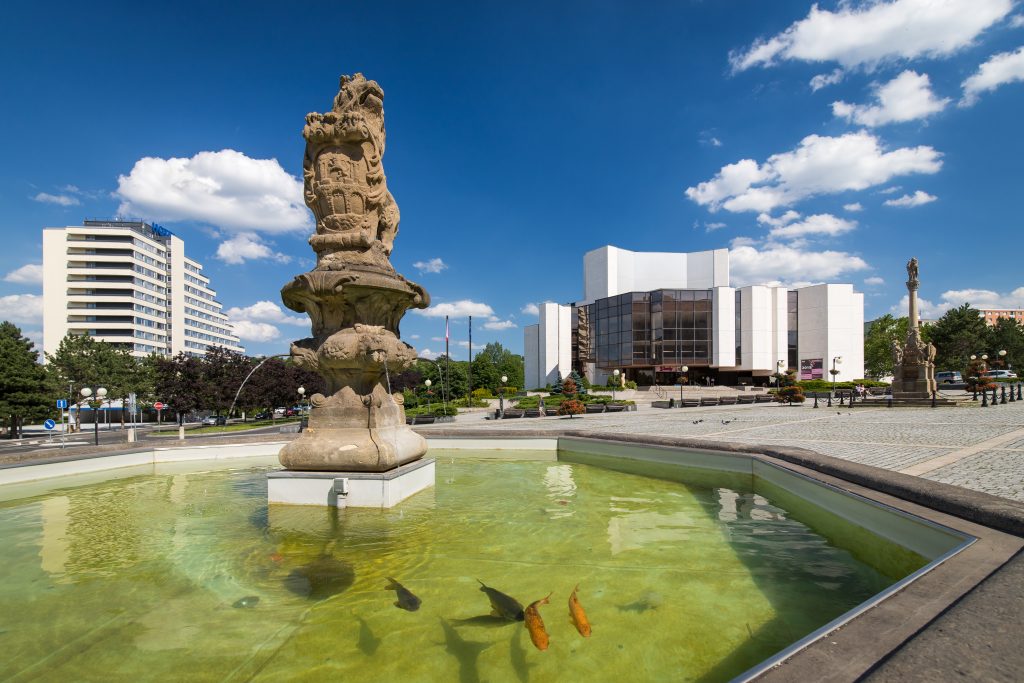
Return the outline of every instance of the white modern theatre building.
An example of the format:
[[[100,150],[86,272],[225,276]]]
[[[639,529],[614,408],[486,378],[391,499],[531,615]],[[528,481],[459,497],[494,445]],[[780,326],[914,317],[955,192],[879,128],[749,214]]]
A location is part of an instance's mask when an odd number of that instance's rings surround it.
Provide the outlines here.
[[[728,249],[688,253],[633,252],[608,245],[584,254],[583,300],[568,304],[547,303],[539,305],[539,323],[524,328],[526,388],[543,387],[574,370],[601,384],[616,370],[639,384],[677,384],[681,375],[690,384],[766,385],[779,369],[795,371],[800,379],[831,379],[830,369],[838,369],[838,381],[864,378],[863,294],[854,291],[851,284],[821,284],[796,288],[762,285],[731,287]]]
[[[185,255],[184,242],[168,230],[140,221],[105,221],[85,220],[82,225],[43,229],[44,351],[53,355],[66,334],[83,334],[127,348],[136,356],[177,354],[204,355],[210,346],[219,346],[240,353],[244,352],[200,263]]]

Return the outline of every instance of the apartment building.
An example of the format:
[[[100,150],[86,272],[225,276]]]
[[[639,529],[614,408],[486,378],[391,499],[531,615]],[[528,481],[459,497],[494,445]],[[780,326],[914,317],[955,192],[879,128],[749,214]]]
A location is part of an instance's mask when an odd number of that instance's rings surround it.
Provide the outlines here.
[[[232,328],[200,263],[186,256],[183,240],[161,226],[139,221],[109,220],[87,220],[78,226],[44,228],[43,236],[44,351],[53,354],[66,334],[87,334],[97,339],[128,348],[137,357],[151,354],[175,355],[181,352],[196,356],[204,355],[209,347],[218,346],[242,353],[244,349]]]

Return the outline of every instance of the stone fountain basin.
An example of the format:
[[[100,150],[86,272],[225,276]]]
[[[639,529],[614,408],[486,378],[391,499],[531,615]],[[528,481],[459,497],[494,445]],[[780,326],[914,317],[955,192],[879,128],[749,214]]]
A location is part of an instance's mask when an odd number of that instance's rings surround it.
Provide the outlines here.
[[[854,680],[880,666],[894,651],[914,646],[913,637],[968,592],[977,587],[1024,546],[1019,536],[1022,518],[1012,508],[1001,509],[998,499],[796,450],[741,453],[684,446],[677,439],[522,435],[510,438],[506,432],[501,439],[442,435],[429,439],[432,450],[487,450],[495,457],[517,458],[523,450],[548,452],[552,460],[581,463],[663,479],[685,477],[687,482],[699,484],[703,475],[711,482],[722,475],[749,478],[753,489],[783,506],[838,546],[855,554],[878,541],[892,552],[873,552],[859,558],[871,563],[898,562],[900,552],[917,553],[929,562],[923,567],[735,679],[742,680]],[[285,442],[275,442],[135,450],[91,458],[0,468],[0,499],[35,495],[63,485],[61,477],[79,473],[95,481],[145,472],[189,471],[198,465],[230,467],[247,462],[269,463]]]

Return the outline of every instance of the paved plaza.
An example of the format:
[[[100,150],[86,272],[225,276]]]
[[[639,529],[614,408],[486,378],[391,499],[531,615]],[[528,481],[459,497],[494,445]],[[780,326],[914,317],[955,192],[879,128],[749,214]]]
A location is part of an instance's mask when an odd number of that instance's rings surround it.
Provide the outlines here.
[[[483,413],[461,415],[455,423],[418,427],[424,434],[437,429],[457,429],[469,433],[479,429],[522,430],[616,432],[692,438],[737,443],[800,447],[858,463],[893,470],[1024,502],[1024,401],[984,408],[979,405],[938,408],[886,408],[882,406],[844,406],[812,408],[810,403],[793,407],[774,404],[676,409],[657,409],[641,404],[637,412],[589,415],[572,418],[557,417],[486,420]]]

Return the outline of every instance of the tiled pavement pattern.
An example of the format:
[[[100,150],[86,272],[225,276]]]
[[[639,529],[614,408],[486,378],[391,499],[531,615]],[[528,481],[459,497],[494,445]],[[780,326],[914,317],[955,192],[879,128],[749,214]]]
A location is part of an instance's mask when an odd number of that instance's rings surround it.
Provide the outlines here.
[[[586,415],[578,418],[527,418],[494,421],[484,420],[482,414],[463,415],[456,423],[418,427],[426,433],[436,428],[454,428],[469,432],[475,429],[500,429],[577,430],[694,437],[731,442],[796,446],[856,462],[899,471],[914,465],[925,468],[930,460],[945,456],[957,457],[957,452],[988,440],[1005,436],[1009,440],[927,472],[922,477],[1024,501],[1024,401],[983,409],[979,406],[932,408],[839,407],[814,409],[807,405],[792,408],[767,403],[748,406],[671,409],[655,409],[644,406],[632,413]]]

